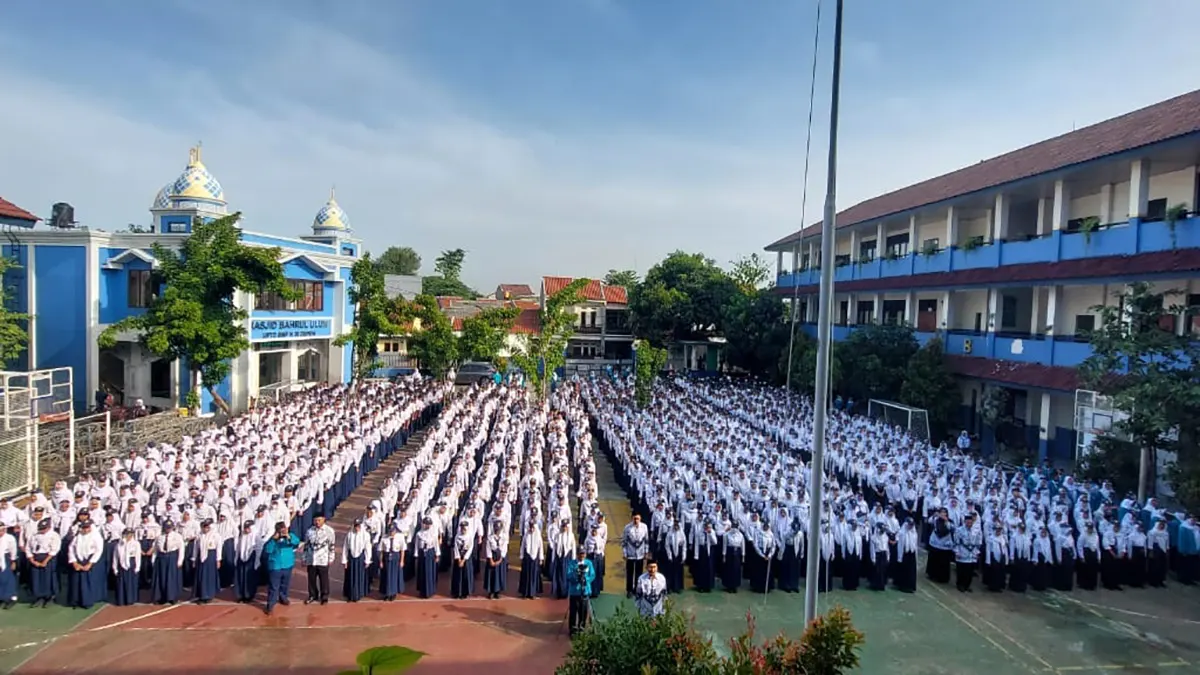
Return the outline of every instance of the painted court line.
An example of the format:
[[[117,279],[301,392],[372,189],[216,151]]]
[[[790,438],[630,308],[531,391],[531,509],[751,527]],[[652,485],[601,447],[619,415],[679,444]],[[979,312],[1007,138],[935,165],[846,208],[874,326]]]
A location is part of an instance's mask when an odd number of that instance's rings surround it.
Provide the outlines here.
[[[55,642],[71,634],[92,617],[83,617],[65,632],[57,636],[38,642],[24,644],[10,649],[33,647],[39,647],[13,667],[12,672],[17,672],[27,663]],[[103,606],[97,613],[104,611]]]
[[[161,608],[145,614],[97,627],[91,628],[86,632],[97,632],[109,629],[116,628],[136,622],[144,619],[163,614],[183,606],[183,604],[176,604]]]
[[[1156,621],[1176,622],[1194,625],[1200,625],[1200,621],[1181,618],[1169,617],[1161,617],[1140,612],[1082,601],[1059,593],[1054,593],[1055,596],[1064,600],[1086,608],[1094,614],[1098,616],[1103,616],[1095,610],[1102,610],[1150,619]]]
[[[1016,657],[991,637],[986,635],[970,622],[922,587],[918,587],[918,592],[922,594],[955,618],[973,632],[981,637],[1011,660],[1033,673],[1037,673],[1039,671]]]
[[[364,628],[379,629],[425,627],[460,626],[466,623],[460,619],[449,621],[422,621],[415,624],[410,622],[386,624],[382,623],[337,625],[286,625],[278,626],[268,625],[246,626],[205,626],[201,625],[172,627],[133,627],[126,630],[132,632],[176,632],[180,631],[201,632],[215,632],[261,630],[280,630],[284,631],[301,630],[360,630]],[[478,626],[501,627],[515,623],[545,625],[555,625],[562,624],[564,619],[550,620],[516,619],[510,622],[490,621],[479,621],[465,622]]]
[[[987,619],[964,602],[953,600],[954,604],[963,609],[967,612],[993,629],[993,630],[1033,658],[1044,668],[1053,670],[1054,666],[1035,652],[1022,642],[1012,636],[992,622]],[[937,592],[948,598],[950,597],[947,591],[935,585]]]

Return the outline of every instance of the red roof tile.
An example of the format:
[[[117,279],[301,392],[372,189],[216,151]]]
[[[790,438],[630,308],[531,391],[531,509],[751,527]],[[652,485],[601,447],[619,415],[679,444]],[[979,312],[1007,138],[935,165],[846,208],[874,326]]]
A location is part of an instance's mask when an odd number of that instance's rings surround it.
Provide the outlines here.
[[[1075,368],[1056,366],[954,355],[946,355],[947,361],[953,371],[959,375],[1019,386],[1066,391],[1074,391],[1080,387],[1078,372]]]
[[[536,295],[528,284],[500,284],[497,289],[497,297],[500,299],[507,299],[525,297],[530,297]]]
[[[995,284],[1009,285],[1040,281],[1113,277],[1127,278],[1140,275],[1165,274],[1200,270],[1200,249],[1176,249],[1174,250],[1123,256],[1111,256],[1046,263],[1033,263],[955,271],[839,282],[835,284],[835,292],[876,291],[897,289],[944,288]],[[800,293],[816,293],[819,285],[811,284],[799,288]],[[789,295],[795,292],[792,287],[776,286],[775,293]]]
[[[33,222],[37,222],[41,219],[31,213],[0,197],[0,217]]]
[[[536,308],[522,308],[510,332],[516,334],[537,334],[540,330],[540,310]]]
[[[463,329],[464,321],[464,317],[452,317],[451,324],[452,330],[456,331],[460,331]]]
[[[459,301],[463,299],[456,296],[438,296],[436,300],[440,309],[448,309],[454,306]]]
[[[1064,168],[1191,134],[1200,132],[1200,89],[1081,129],[1010,152],[974,165],[861,202],[837,214],[837,228],[863,223]],[[768,248],[787,244],[819,232],[819,222],[772,243]]]
[[[601,280],[591,279],[583,288],[581,294],[585,300],[624,304],[627,304],[627,293],[624,287],[606,285]],[[571,277],[547,276],[543,279],[543,287],[547,297],[553,296],[575,280]]]

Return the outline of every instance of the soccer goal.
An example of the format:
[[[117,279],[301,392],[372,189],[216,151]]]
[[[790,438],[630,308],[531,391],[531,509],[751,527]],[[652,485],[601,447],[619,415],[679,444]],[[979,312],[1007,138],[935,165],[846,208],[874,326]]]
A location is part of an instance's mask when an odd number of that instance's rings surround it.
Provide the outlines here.
[[[868,416],[873,419],[882,421],[891,427],[900,426],[906,430],[914,437],[926,442],[930,442],[930,433],[927,410],[885,400],[871,399],[868,403]]]

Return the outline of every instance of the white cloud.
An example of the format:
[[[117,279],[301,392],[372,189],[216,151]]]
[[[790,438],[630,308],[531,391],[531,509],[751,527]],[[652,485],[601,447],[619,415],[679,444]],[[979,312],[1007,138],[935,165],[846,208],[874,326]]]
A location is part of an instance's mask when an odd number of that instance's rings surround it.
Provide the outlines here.
[[[427,270],[441,248],[468,249],[466,280],[485,290],[500,282],[535,282],[541,274],[598,275],[612,267],[647,267],[673,249],[701,250],[722,262],[750,252],[820,216],[824,180],[823,99],[819,100],[807,219],[800,216],[804,118],[791,112],[807,110],[807,64],[798,64],[795,80],[772,87],[760,82],[731,83],[737,98],[720,99],[723,84],[692,77],[673,92],[698,107],[717,101],[753,121],[750,133],[700,135],[663,128],[635,131],[619,127],[566,134],[498,123],[401,59],[331,30],[296,20],[250,15],[235,22],[261,39],[237,66],[175,68],[128,48],[113,59],[132,70],[113,83],[52,81],[6,66],[5,51],[31,47],[0,34],[0,191],[0,195],[42,214],[53,201],[70,200],[87,226],[110,230],[148,219],[147,207],[156,191],[182,169],[188,145],[203,139],[206,160],[251,228],[287,235],[306,233],[331,184],[370,248],[411,244],[424,256]],[[876,97],[848,82],[840,180],[842,206],[1052,134],[1073,115],[1084,124],[1182,91],[1188,84],[1130,51],[1086,48],[1053,63],[1054,74],[1014,65],[1012,81],[984,82],[940,91],[915,75]],[[882,70],[885,47],[863,42],[853,49],[855,62]],[[1158,48],[1175,63],[1196,63],[1195,48],[1178,39]],[[1101,61],[1094,75],[1080,75],[1081,63]]]

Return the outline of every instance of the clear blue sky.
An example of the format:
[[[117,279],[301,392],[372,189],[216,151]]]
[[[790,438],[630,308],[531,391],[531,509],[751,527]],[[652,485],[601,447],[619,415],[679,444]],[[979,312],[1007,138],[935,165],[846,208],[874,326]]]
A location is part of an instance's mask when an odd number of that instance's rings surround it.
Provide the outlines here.
[[[833,1],[825,0],[808,215],[801,213],[805,133],[816,0],[204,0],[61,0],[54,2],[4,2],[0,11],[0,195],[43,216],[53,201],[71,201],[82,224],[106,230],[149,221],[148,207],[156,191],[183,169],[190,144],[202,139],[207,164],[251,229],[291,235],[306,233],[331,184],[370,249],[410,244],[424,256],[427,270],[441,248],[466,248],[466,280],[486,291],[498,282],[535,282],[542,274],[600,275],[610,268],[646,268],[672,249],[701,250],[725,263],[820,217]],[[1200,25],[1197,0],[1004,0],[847,0],[839,206],[851,203],[1199,87],[1200,45],[1176,27]]]

